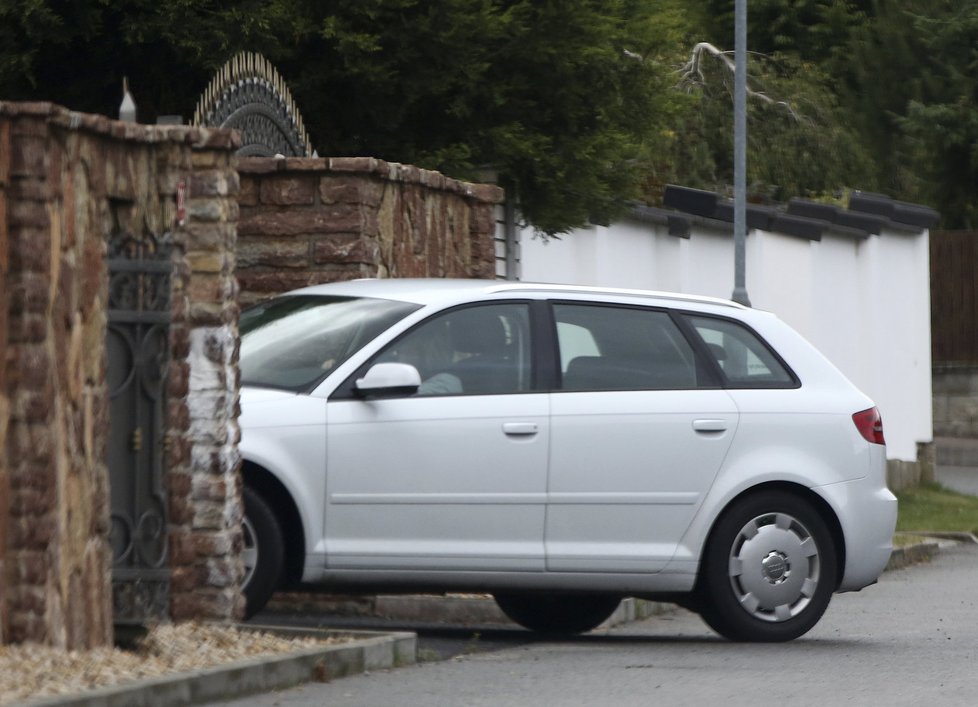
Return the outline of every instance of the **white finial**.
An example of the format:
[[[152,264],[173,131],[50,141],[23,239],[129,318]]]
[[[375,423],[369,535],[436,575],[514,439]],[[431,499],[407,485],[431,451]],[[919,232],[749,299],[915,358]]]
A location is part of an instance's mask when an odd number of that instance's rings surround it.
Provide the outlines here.
[[[127,77],[123,77],[123,98],[119,110],[119,121],[135,123],[137,119],[136,112],[136,105],[129,91]]]

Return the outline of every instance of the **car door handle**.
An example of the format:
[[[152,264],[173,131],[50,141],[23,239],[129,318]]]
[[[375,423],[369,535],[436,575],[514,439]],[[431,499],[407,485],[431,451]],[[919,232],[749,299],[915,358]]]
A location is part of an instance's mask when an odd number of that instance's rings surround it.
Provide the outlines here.
[[[692,425],[693,429],[699,432],[721,432],[727,430],[727,421],[722,419],[698,419],[693,421]]]
[[[503,430],[506,435],[513,436],[527,436],[536,435],[538,432],[538,427],[537,423],[527,422],[512,422],[503,424]]]

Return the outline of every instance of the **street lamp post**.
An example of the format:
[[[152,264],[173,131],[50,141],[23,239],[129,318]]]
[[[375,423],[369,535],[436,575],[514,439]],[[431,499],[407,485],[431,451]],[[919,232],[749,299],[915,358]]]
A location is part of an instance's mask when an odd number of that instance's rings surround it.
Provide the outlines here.
[[[746,164],[747,130],[746,110],[747,44],[747,0],[735,0],[735,67],[734,100],[734,286],[732,300],[749,307],[750,303],[747,293],[745,273],[746,267]]]

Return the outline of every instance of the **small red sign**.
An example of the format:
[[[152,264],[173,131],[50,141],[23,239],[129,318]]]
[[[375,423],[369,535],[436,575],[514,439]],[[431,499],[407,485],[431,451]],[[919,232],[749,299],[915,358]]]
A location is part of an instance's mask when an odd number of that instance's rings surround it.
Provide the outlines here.
[[[185,225],[186,219],[186,179],[181,179],[177,181],[176,192],[176,220],[177,226],[181,227]]]

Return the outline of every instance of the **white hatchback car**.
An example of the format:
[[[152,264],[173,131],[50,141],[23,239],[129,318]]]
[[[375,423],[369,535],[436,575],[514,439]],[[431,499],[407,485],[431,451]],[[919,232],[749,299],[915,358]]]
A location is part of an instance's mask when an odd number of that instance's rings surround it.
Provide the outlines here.
[[[506,615],[526,627],[544,632],[581,632],[601,624],[625,595],[672,601],[697,611],[714,630],[734,640],[781,641],[801,636],[820,619],[833,592],[858,590],[877,581],[891,553],[897,505],[885,482],[885,449],[880,415],[870,401],[805,340],[773,315],[721,300],[652,292],[470,280],[390,280],[347,282],[303,288],[248,309],[241,315],[241,409],[247,614],[258,612],[278,586],[310,582],[345,592],[490,591]]]

